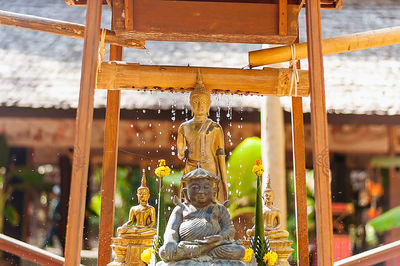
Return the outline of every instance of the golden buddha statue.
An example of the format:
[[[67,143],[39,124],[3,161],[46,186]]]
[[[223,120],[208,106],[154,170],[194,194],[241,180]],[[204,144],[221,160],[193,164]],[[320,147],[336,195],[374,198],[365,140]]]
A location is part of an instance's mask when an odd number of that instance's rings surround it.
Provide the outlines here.
[[[288,240],[289,233],[285,229],[280,229],[281,223],[281,214],[279,209],[273,206],[274,198],[274,193],[270,184],[271,180],[268,176],[267,186],[263,193],[264,207],[263,213],[264,223],[264,234],[268,239],[271,250],[278,254],[278,260],[276,265],[289,265],[287,258],[294,251],[291,247],[292,241]],[[247,235],[250,237],[254,236],[255,228],[254,226],[252,229],[247,230]]]
[[[154,207],[149,205],[148,201],[150,197],[150,191],[146,184],[146,178],[144,172],[141,181],[141,185],[137,190],[137,194],[139,205],[131,207],[129,214],[129,220],[121,226],[117,228],[117,231],[119,236],[112,238],[112,242],[111,246],[116,254],[115,260],[108,264],[108,266],[134,266],[145,265],[141,260],[141,253],[146,249],[151,247],[154,236],[157,230],[153,227],[156,222],[156,216]]]
[[[141,181],[141,186],[137,190],[137,196],[139,203],[139,205],[131,207],[129,214],[129,219],[126,223],[116,229],[119,235],[131,235],[129,234],[138,235],[155,235],[156,229],[152,227],[156,224],[156,219],[155,208],[149,205],[148,201],[150,197],[150,193],[149,189],[146,185],[146,178],[144,172]],[[135,221],[136,220],[135,226],[132,226]]]
[[[194,89],[190,95],[190,103],[194,116],[192,119],[181,124],[178,130],[177,145],[178,158],[185,161],[185,165],[184,174],[191,172],[193,170],[197,169],[198,165],[202,168],[221,178],[221,181],[218,188],[217,199],[220,203],[224,203],[228,198],[228,193],[224,147],[224,140],[223,131],[220,125],[208,118],[211,101],[210,93],[202,83],[200,72],[197,77],[197,81]],[[180,190],[185,186],[182,182]]]

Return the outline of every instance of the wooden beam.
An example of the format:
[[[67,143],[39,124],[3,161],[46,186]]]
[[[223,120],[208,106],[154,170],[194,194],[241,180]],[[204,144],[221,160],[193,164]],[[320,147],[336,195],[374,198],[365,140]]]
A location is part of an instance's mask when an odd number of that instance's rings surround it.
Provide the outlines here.
[[[83,232],[83,227],[85,212],[86,190],[87,184],[92,124],[93,118],[94,92],[98,62],[98,48],[100,36],[101,14],[102,0],[93,0],[88,3],[86,14],[86,27],[83,51],[80,90],[79,100],[76,119],[76,133],[75,137],[71,184],[68,215],[66,246],[65,250],[66,266],[74,266],[79,265],[81,256]]]
[[[288,4],[287,0],[279,0],[279,35],[287,35],[288,27],[287,22],[287,6]]]
[[[125,13],[129,14],[133,14],[133,9],[134,1],[132,0],[125,0]],[[128,30],[133,30],[133,16],[125,16],[125,29]]]
[[[123,89],[168,91],[185,92],[189,91],[195,86],[198,70],[200,70],[204,84],[209,89],[214,93],[251,94],[260,95],[289,96],[290,88],[290,81],[292,73],[289,69],[265,68],[262,70],[248,70],[224,68],[189,67],[169,66],[147,66],[136,64],[120,62],[103,62],[101,65],[101,70],[98,74],[97,85],[97,89]],[[298,85],[298,96],[304,97],[308,96],[309,92],[308,76],[306,70],[299,70],[300,82]],[[294,89],[290,95],[294,95]]]
[[[296,226],[297,260],[298,265],[303,266],[309,264],[309,252],[308,248],[309,244],[308,233],[307,195],[306,180],[306,173],[305,166],[306,168],[305,148],[304,125],[303,116],[302,97],[292,97],[292,113],[291,111],[292,136],[293,150],[292,148],[293,158],[294,181],[295,193]],[[298,62],[296,67],[300,69],[300,62]]]
[[[398,258],[400,253],[400,240],[395,242],[363,252],[345,259],[335,262],[333,266],[364,266],[373,265],[382,262],[386,261],[393,258]]]
[[[269,3],[262,1],[237,1],[233,0],[223,1],[173,1],[143,0],[139,1],[127,0],[125,13],[126,25],[126,31],[116,31],[118,35],[126,39],[141,40],[172,41],[199,42],[223,42],[246,43],[264,43],[287,44],[293,43],[296,38],[298,23],[298,15],[300,11],[298,4],[287,4],[287,35],[279,35],[279,8],[276,0]],[[176,14],[186,14],[181,16]]]
[[[316,223],[318,265],[328,266],[333,264],[333,234],[332,221],[331,198],[330,174],[327,118],[325,102],[324,74],[323,67],[322,44],[321,37],[321,23],[320,0],[309,0],[306,4],[306,17],[309,63],[309,74],[311,94],[311,120],[313,147],[314,183]]]
[[[327,55],[336,54],[355,51],[398,44],[400,43],[400,26],[393,27],[347,35],[322,40],[323,47],[322,51],[323,55]],[[249,64],[254,67],[284,62],[291,60],[291,46],[282,46],[280,47],[272,48],[253,51],[249,53]],[[307,43],[294,44],[296,55],[296,59],[303,59],[308,58]]]
[[[296,221],[297,256],[297,263],[301,266],[309,264],[308,235],[307,203],[306,174],[305,167],[306,163],[305,154],[304,131],[302,107],[302,98],[298,97],[292,97],[292,123],[293,163],[294,175],[295,197]]]
[[[60,265],[60,266],[64,265],[64,258],[47,251],[18,240],[7,236],[3,234],[0,234],[0,250],[5,251],[27,260],[36,263],[43,265]],[[81,264],[76,264],[79,265]]]
[[[99,238],[98,261],[98,266],[106,266],[110,261],[112,252],[111,247],[114,230],[115,200],[116,182],[117,166],[119,133],[120,111],[120,100],[121,96],[119,90],[110,90],[107,94],[107,103],[104,140],[103,165],[103,172],[101,186],[101,204],[100,223]],[[123,24],[122,17],[121,15],[124,7],[123,1],[119,0],[114,0],[112,8],[112,29],[117,28]],[[117,46],[111,45],[110,50],[110,60],[122,60],[123,54],[123,50],[121,46]]]
[[[85,26],[81,24],[74,23],[39,17],[36,16],[20,14],[6,11],[0,11],[0,25],[8,26],[44,32],[75,38],[84,39]],[[115,32],[110,30],[106,30],[106,35],[105,42],[111,44],[134,48],[144,49],[144,41],[137,41],[127,40],[116,36]]]

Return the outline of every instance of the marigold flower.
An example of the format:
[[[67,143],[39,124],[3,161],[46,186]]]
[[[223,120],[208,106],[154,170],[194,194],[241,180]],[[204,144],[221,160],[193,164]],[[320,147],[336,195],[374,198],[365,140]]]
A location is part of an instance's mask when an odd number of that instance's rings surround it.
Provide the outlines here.
[[[261,160],[256,160],[256,164],[253,167],[252,172],[258,176],[258,177],[262,176],[262,175],[264,171],[264,167],[261,163]]]
[[[254,253],[253,249],[249,249],[251,248],[245,250],[245,256],[241,259],[245,262],[250,262],[252,260],[253,254]]]
[[[156,176],[161,178],[169,176],[171,170],[166,164],[164,159],[162,159],[161,158],[158,169],[157,167],[155,171]]]
[[[151,259],[152,253],[155,254],[153,248],[148,248],[144,250],[141,254],[141,260],[148,265],[149,263],[150,265],[150,261]]]
[[[276,261],[278,257],[277,253],[273,251],[271,251],[266,254],[265,254],[263,259],[264,263],[267,263],[268,261],[268,265],[271,266],[275,265]]]

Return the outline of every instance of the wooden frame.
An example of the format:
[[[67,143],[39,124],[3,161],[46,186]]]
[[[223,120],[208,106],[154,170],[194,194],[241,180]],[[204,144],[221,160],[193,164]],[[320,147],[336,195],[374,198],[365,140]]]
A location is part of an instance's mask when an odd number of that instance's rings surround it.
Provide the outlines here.
[[[279,0],[279,4],[266,3],[261,0],[229,2],[211,1],[207,2],[197,1],[166,1],[154,6],[156,0],[125,0],[125,30],[122,20],[113,20],[113,29],[122,39],[145,40],[207,41],[220,42],[273,43],[293,43],[297,37],[297,18],[299,10],[298,2]],[[65,265],[72,266],[79,265],[82,242],[85,202],[93,111],[94,91],[97,73],[98,47],[100,35],[101,5],[105,3],[111,6],[111,1],[93,0],[88,2],[82,63],[80,96],[77,113],[70,200],[69,205],[65,258]],[[311,88],[311,101],[314,153],[317,230],[317,242],[320,265],[332,265],[332,225],[329,177],[329,153],[327,142],[327,127],[322,60],[320,12],[321,0],[307,0],[307,22],[309,65],[309,76]],[[101,80],[101,76],[108,72],[115,74],[119,71],[107,70],[108,66],[119,68],[117,63],[102,63],[98,86],[109,90],[106,123],[104,169],[103,199],[105,206],[102,205],[102,220],[109,220],[100,224],[102,255],[98,265],[106,265],[109,260],[109,249],[105,240],[110,234],[110,220],[112,219],[116,172],[116,161],[118,141],[118,132],[120,89],[115,80],[111,84]],[[300,99],[293,97],[293,125],[294,159],[296,163],[296,182],[304,182],[304,142]],[[264,69],[257,72],[241,70],[220,70],[209,68],[202,68],[206,86],[214,85],[218,79],[230,77],[237,81],[227,86],[238,85],[237,79],[251,76],[255,73],[262,73],[264,79],[267,72],[274,73],[274,79],[279,78],[280,69]],[[184,90],[188,90],[194,83],[198,68],[192,68],[128,65],[135,74],[141,75],[143,69],[151,69],[146,74],[154,75],[158,73],[159,80],[163,80],[164,69],[186,77],[186,84]],[[182,11],[198,11],[187,24],[179,18],[175,18],[176,10],[167,9],[171,6]],[[229,90],[229,93],[254,93],[281,96],[290,94],[279,91],[265,93],[265,88],[252,91],[246,88],[245,90]],[[111,60],[122,60],[122,50],[114,45],[111,51]],[[115,17],[122,17],[121,1],[114,0],[112,6]],[[149,9],[155,9],[153,15],[165,15],[155,21],[148,21]],[[84,0],[65,0],[70,5],[84,4]],[[304,197],[298,197],[299,207],[304,215]],[[182,87],[178,88],[166,83],[165,89],[181,91]],[[215,12],[220,10],[223,16],[211,17],[209,10]],[[266,25],[266,14],[271,15],[272,21],[271,25]],[[308,90],[301,89],[299,96],[308,96]],[[237,24],[238,20],[246,20],[247,26]],[[218,25],[212,26],[214,22],[226,23],[230,26]],[[235,19],[229,20],[226,15],[236,14]],[[300,188],[295,195],[304,194],[304,188]],[[299,71],[303,81],[306,72]],[[152,27],[161,26],[156,33]],[[330,0],[337,5],[341,0]],[[228,91],[218,91],[215,86],[215,92],[223,93]],[[198,5],[199,9],[193,9],[193,5]],[[261,81],[255,78],[255,84]]]
[[[172,41],[203,42],[221,42],[289,44],[294,42],[297,36],[299,7],[298,3],[289,3],[279,0],[280,5],[266,1],[233,0],[219,1],[180,1],[158,0],[125,0],[125,30],[116,33],[124,39],[145,40]],[[284,27],[284,34],[279,34]],[[177,16],[177,14],[185,14],[185,16]]]
[[[290,81],[293,74],[291,70],[283,68],[265,68],[261,70],[222,68],[192,67],[143,65],[121,62],[103,62],[97,77],[97,88],[113,90],[117,89],[140,90],[172,91],[185,92],[191,91],[196,82],[196,78],[200,70],[204,84],[214,93],[248,94],[261,95],[286,96],[294,96],[296,92],[290,89]],[[300,81],[297,87],[297,96],[306,98],[309,94],[308,71],[304,70],[298,70]]]

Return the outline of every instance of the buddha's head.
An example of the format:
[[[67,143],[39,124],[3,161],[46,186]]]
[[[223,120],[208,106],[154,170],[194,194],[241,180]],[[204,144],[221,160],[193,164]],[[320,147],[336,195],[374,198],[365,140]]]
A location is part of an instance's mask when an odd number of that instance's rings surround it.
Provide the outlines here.
[[[206,206],[212,202],[215,202],[216,194],[217,196],[219,178],[213,174],[208,171],[201,168],[198,168],[181,177],[185,185],[183,192],[185,195],[186,200],[196,207],[200,208]]]
[[[137,196],[138,200],[141,205],[147,205],[150,197],[150,193],[149,189],[146,185],[146,177],[144,171],[143,173],[141,182],[141,186],[137,189]]]
[[[263,197],[264,201],[267,206],[271,206],[273,205],[274,197],[274,193],[270,185],[270,178],[268,177],[267,185],[266,188],[263,193]]]
[[[209,90],[205,87],[201,79],[201,77],[200,73],[198,73],[196,85],[190,95],[190,104],[192,108],[192,112],[197,116],[208,116],[211,103],[211,99]]]

